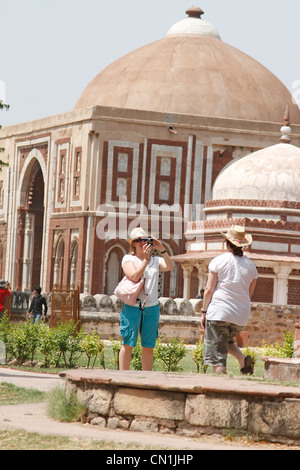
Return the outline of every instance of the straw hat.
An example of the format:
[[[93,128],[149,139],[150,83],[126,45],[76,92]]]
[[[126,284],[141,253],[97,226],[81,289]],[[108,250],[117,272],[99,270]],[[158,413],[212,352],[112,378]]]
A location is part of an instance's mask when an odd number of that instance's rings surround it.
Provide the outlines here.
[[[221,232],[222,236],[237,247],[242,247],[249,246],[252,242],[252,235],[250,234],[246,234],[245,232],[245,228],[241,226],[235,225],[236,226],[233,225],[227,232],[226,234],[225,234]]]

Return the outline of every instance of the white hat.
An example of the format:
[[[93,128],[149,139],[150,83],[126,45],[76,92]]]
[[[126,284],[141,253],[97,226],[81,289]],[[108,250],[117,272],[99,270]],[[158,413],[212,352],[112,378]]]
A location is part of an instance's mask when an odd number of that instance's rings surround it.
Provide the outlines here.
[[[129,243],[131,243],[134,239],[141,238],[147,238],[148,236],[148,235],[144,230],[144,229],[140,227],[135,227],[131,232],[130,238],[129,239]]]

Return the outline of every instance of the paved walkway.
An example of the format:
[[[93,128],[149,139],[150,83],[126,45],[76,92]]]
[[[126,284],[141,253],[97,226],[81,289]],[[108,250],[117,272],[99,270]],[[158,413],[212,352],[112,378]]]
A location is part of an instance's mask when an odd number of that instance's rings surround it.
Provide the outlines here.
[[[71,437],[111,441],[125,445],[133,442],[144,446],[159,447],[164,447],[169,449],[192,450],[227,450],[240,449],[240,447],[210,443],[209,439],[197,440],[173,436],[164,436],[151,433],[143,433],[118,430],[111,430],[93,425],[78,423],[63,423],[55,421],[47,416],[46,407],[46,403],[35,403],[31,404],[26,404],[7,406],[0,406],[0,429],[21,429],[30,432],[34,432],[51,435],[67,436]],[[11,383],[21,387],[38,389],[45,392],[50,390],[58,385],[64,385],[65,379],[53,374],[47,374],[28,372],[0,367],[0,383],[6,382]]]
[[[177,450],[254,450],[263,449],[267,450],[275,447],[273,446],[262,446],[262,447],[224,444],[220,443],[217,438],[208,438],[191,439],[180,436],[164,435],[152,433],[143,433],[109,429],[87,424],[77,423],[63,423],[52,420],[47,416],[45,403],[36,403],[34,404],[26,404],[7,406],[0,406],[0,429],[3,430],[21,429],[29,432],[89,439],[112,441],[124,446],[129,443],[133,443],[154,448],[161,448]],[[0,367],[0,383],[9,382],[21,387],[37,389],[43,391],[48,391],[59,385],[64,385],[64,379],[54,374],[47,374],[28,372]]]

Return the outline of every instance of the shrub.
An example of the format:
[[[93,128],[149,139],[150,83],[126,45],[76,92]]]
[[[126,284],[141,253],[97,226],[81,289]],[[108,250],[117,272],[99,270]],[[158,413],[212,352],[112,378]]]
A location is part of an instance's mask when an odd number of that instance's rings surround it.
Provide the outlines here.
[[[272,357],[289,358],[293,357],[294,353],[294,344],[295,338],[294,336],[291,332],[287,331],[284,334],[284,342],[282,346],[278,341],[274,344],[272,344],[268,345],[265,341],[262,342],[261,351],[262,355]]]
[[[80,342],[82,338],[83,332],[82,328],[78,333],[77,330],[77,326],[72,319],[70,321],[63,323],[58,324],[54,329],[54,338],[55,348],[59,355],[58,358],[59,364],[62,358],[65,368],[74,367],[78,359],[81,355],[82,351],[80,347]]]
[[[197,368],[197,372],[200,373],[206,373],[208,366],[203,364],[203,348],[204,344],[202,340],[200,339],[196,344],[194,349],[193,350],[193,360],[195,363]]]
[[[119,356],[122,345],[122,340],[120,339],[116,341],[111,338],[110,339],[111,343],[113,352],[114,360],[114,364],[116,369],[118,370],[120,369],[120,365]]]
[[[89,368],[91,359],[94,358],[93,366],[94,368],[97,357],[100,356],[100,365],[105,369],[104,354],[104,344],[100,337],[98,333],[95,332],[91,334],[84,334],[82,339],[81,339],[79,344],[82,351],[86,354],[88,359],[88,363],[87,367]]]
[[[284,340],[283,349],[284,357],[291,358],[294,356],[295,350],[295,335],[290,332],[291,331],[286,331],[284,334]]]
[[[112,346],[114,360],[114,364],[116,369],[119,370],[119,355],[122,344],[122,340],[120,339],[116,341],[111,338],[110,339]]]
[[[44,356],[44,362],[43,366],[48,368],[49,367],[59,367],[60,357],[60,353],[56,347],[56,333],[55,328],[49,328],[48,326],[44,326],[44,328],[40,330],[40,342],[39,349],[40,353]]]
[[[6,341],[6,348],[18,362],[18,364],[22,364],[25,362],[30,360],[32,362],[35,354],[37,350],[39,343],[39,332],[40,324],[34,324],[30,321],[28,319],[24,325],[19,323],[11,326],[8,331]]]
[[[9,353],[12,357],[13,356],[13,352],[14,351],[10,350],[10,346],[8,342],[9,333],[11,328],[11,324],[7,315],[6,311],[0,322],[0,341],[4,342],[5,348],[5,363],[9,362],[8,361]]]
[[[182,340],[180,343],[178,338],[174,338],[170,340],[165,339],[164,344],[161,339],[162,338],[158,338],[155,349],[155,354],[157,358],[163,365],[164,371],[168,372],[173,371],[173,372],[183,370],[179,366],[179,361],[186,356],[187,351]]]
[[[137,342],[136,347],[133,348],[132,353],[131,365],[134,370],[142,370],[142,349],[140,336],[139,335]]]

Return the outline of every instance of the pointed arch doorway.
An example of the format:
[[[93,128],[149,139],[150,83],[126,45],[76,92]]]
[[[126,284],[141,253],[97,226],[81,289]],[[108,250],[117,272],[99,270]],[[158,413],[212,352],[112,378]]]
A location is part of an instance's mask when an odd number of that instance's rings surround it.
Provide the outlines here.
[[[21,290],[27,292],[31,292],[34,286],[41,286],[42,260],[44,213],[44,179],[42,170],[38,159],[32,158],[27,167],[23,180],[21,190],[21,205],[18,210],[19,225],[17,247],[17,261],[16,284],[17,290]]]

